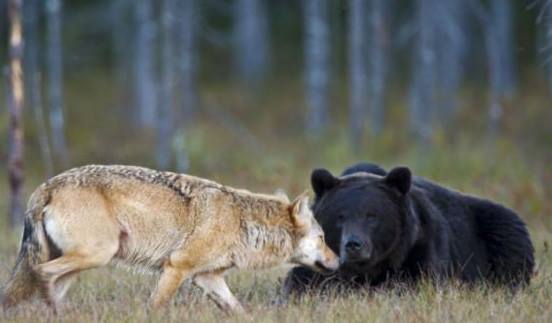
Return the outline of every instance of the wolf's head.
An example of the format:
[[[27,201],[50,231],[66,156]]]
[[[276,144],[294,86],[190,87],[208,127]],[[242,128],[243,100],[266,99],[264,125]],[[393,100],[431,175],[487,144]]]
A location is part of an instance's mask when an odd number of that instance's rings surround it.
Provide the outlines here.
[[[309,205],[308,196],[302,194],[291,203],[290,211],[294,228],[294,251],[291,260],[292,263],[309,267],[320,272],[330,272],[336,270],[339,265],[339,259],[335,253],[326,245],[324,238],[324,232],[314,217]]]

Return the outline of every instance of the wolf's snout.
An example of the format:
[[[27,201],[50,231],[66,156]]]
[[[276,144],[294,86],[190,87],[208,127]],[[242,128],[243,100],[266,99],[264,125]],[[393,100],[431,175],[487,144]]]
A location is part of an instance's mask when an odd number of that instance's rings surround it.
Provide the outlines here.
[[[326,262],[326,266],[329,270],[334,271],[338,269],[339,265],[339,259],[335,254],[330,260]]]
[[[335,253],[328,248],[327,253],[328,251],[328,253],[323,262],[325,268],[330,271],[334,271],[338,269],[339,265],[340,265],[339,258]]]
[[[316,261],[314,266],[318,272],[325,274],[329,274],[332,272],[337,270],[339,266],[339,262],[338,258],[335,258],[335,259],[323,261]]]

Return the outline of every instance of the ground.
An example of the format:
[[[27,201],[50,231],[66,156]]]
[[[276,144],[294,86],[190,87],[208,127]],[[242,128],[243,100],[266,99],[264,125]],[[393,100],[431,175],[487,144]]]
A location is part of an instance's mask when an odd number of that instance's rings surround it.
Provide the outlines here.
[[[307,298],[296,304],[279,306],[273,305],[283,270],[258,273],[232,273],[229,278],[229,284],[237,296],[249,311],[252,322],[426,322],[549,322],[552,317],[552,282],[550,269],[551,261],[550,253],[546,253],[540,242],[537,257],[541,270],[528,289],[514,296],[503,290],[489,290],[484,288],[468,289],[458,286],[451,286],[436,288],[428,284],[421,284],[416,291],[399,292],[395,291],[377,292],[371,296],[367,294],[319,298]],[[42,304],[35,302],[21,306],[2,319],[8,322],[50,321],[71,322],[127,322],[150,321],[177,322],[187,321],[200,322],[217,322],[222,320],[232,322],[244,322],[242,317],[227,317],[222,313],[194,287],[184,286],[179,294],[165,312],[149,314],[147,304],[148,296],[154,285],[153,277],[129,273],[123,270],[101,269],[84,273],[69,294],[69,298],[58,317],[53,316]],[[13,249],[2,248],[2,270],[0,276],[3,282],[7,276],[5,259],[11,264]]]
[[[223,93],[204,92],[204,101],[214,107],[224,101],[226,117],[224,122],[206,113],[200,113],[194,127],[187,132],[185,140],[191,166],[190,173],[234,186],[267,193],[283,187],[292,197],[309,188],[310,171],[316,167],[325,167],[335,173],[358,161],[373,161],[387,168],[397,165],[407,165],[418,175],[457,189],[495,200],[517,211],[527,222],[536,250],[537,273],[528,288],[513,296],[504,291],[481,287],[469,289],[454,284],[438,287],[423,283],[411,291],[381,291],[369,294],[307,298],[298,303],[277,306],[278,294],[286,268],[259,272],[234,272],[229,275],[229,286],[249,312],[249,320],[256,322],[406,322],[552,322],[552,199],[551,112],[548,98],[532,96],[523,97],[506,112],[499,137],[494,141],[486,139],[485,118],[476,117],[485,102],[468,102],[451,127],[436,128],[431,147],[421,147],[411,140],[404,103],[391,102],[385,131],[377,138],[365,137],[361,146],[351,150],[347,139],[346,114],[333,112],[335,123],[319,141],[303,138],[302,115],[296,110],[301,82],[291,85],[290,95],[259,102],[260,113],[252,114],[243,107],[243,101],[232,88]],[[64,322],[130,322],[143,321],[244,322],[242,317],[227,317],[196,288],[184,287],[167,310],[160,313],[148,313],[147,301],[155,282],[155,277],[111,267],[84,272],[70,291],[59,316],[55,317],[38,301],[24,304],[6,315],[0,313],[0,321],[15,322],[59,321]],[[76,96],[68,98],[69,123],[68,135],[71,152],[71,166],[89,163],[120,163],[152,166],[155,147],[152,133],[117,127],[118,119],[94,110],[98,105],[107,110],[113,101],[100,102],[106,90],[100,81],[86,87],[87,96],[98,98],[91,103]],[[5,222],[7,206],[7,180],[3,170],[0,177],[0,231],[0,285],[5,282],[14,263],[21,232],[9,230]],[[45,177],[38,150],[31,117],[27,121],[27,136],[25,197],[29,194]],[[5,128],[0,128],[0,137],[5,139]],[[79,114],[71,115],[74,107],[79,107]],[[345,109],[346,105],[335,104],[335,108]],[[98,132],[98,123],[106,130]]]
[[[529,288],[513,296],[506,291],[481,287],[470,289],[454,284],[438,287],[423,283],[414,290],[401,291],[395,290],[344,296],[310,297],[299,302],[277,306],[279,288],[287,269],[283,268],[261,272],[234,272],[229,275],[229,285],[250,313],[249,319],[256,322],[326,322],[339,321],[362,322],[387,322],[391,320],[402,322],[440,322],[493,321],[544,322],[552,320],[552,252],[548,249],[552,239],[549,215],[552,205],[550,200],[549,169],[538,171],[518,157],[504,154],[503,163],[487,166],[482,150],[466,150],[459,147],[445,153],[429,154],[425,162],[419,162],[417,153],[403,154],[401,164],[410,164],[417,173],[462,190],[497,200],[515,209],[527,220],[536,250],[537,272]],[[195,287],[184,286],[166,312],[149,314],[147,303],[149,295],[154,286],[156,276],[128,272],[120,268],[109,267],[85,272],[70,291],[60,316],[55,317],[37,300],[19,307],[1,319],[9,322],[42,321],[83,322],[92,321],[115,322],[156,321],[175,321],[214,322],[222,320],[241,322],[241,317],[227,317]],[[347,162],[328,158],[326,163],[320,163],[296,151],[297,158],[290,157],[286,160],[274,160],[256,159],[256,166],[240,173],[241,163],[235,161],[211,176],[224,183],[269,192],[278,187],[288,188],[292,196],[307,188],[310,168],[314,166],[326,166],[336,172],[354,160],[350,155]],[[0,228],[4,238],[0,244],[0,282],[5,282],[13,265],[18,246],[20,232],[9,231],[3,222]],[[41,178],[32,177],[27,182],[27,196]],[[452,163],[459,155],[463,155],[464,163]],[[3,215],[7,207],[3,200],[0,205]],[[278,169],[279,177],[271,173],[271,169]],[[391,162],[383,161],[385,167],[393,166]],[[343,148],[333,146],[330,151]],[[2,195],[6,193],[4,185]]]

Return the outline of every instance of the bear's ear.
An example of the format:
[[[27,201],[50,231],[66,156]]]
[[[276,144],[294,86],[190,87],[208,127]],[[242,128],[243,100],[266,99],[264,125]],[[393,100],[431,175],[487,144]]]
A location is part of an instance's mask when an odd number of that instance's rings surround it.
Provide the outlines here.
[[[389,186],[396,189],[403,194],[407,194],[411,187],[412,175],[410,169],[406,167],[397,167],[392,169],[384,179],[384,182]]]
[[[339,179],[332,175],[328,170],[324,169],[314,169],[311,175],[311,184],[314,191],[316,195],[316,198],[320,198],[325,192],[333,188],[339,183]]]

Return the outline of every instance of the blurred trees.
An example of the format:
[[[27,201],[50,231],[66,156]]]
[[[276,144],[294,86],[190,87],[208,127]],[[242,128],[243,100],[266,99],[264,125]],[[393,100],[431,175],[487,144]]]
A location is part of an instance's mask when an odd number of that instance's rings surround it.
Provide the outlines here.
[[[269,66],[269,42],[270,44],[268,25],[268,20],[265,6],[266,2],[257,0],[236,0],[234,6],[234,13],[233,42],[235,64],[239,73],[246,81],[250,85],[256,85],[263,77]]]
[[[359,147],[366,123],[370,121],[368,125],[372,136],[377,137],[383,129],[384,118],[385,90],[386,86],[385,81],[388,68],[388,60],[390,39],[389,31],[388,2],[381,0],[372,0],[368,1],[354,0],[350,2],[350,11],[348,20],[349,30],[348,40],[349,44],[349,59],[348,63],[350,84],[349,99],[350,111],[349,115],[350,141],[352,147]]]
[[[68,154],[65,137],[65,128],[63,100],[63,61],[62,38],[62,4],[61,0],[45,0],[46,12],[46,70],[47,78],[49,117],[53,151],[59,164],[66,168],[68,162]]]
[[[535,24],[539,20],[539,50],[544,71],[550,75],[551,6],[547,0],[537,0],[539,10],[533,10],[516,0],[417,0],[406,3],[396,0],[343,1],[311,0],[296,1],[240,0],[176,1],[173,5],[173,22],[166,27],[165,2],[117,0],[97,2],[89,5],[79,2],[65,4],[70,16],[80,10],[96,23],[89,28],[108,33],[115,58],[113,67],[121,92],[121,105],[132,110],[136,127],[153,130],[160,136],[169,136],[159,141],[160,151],[170,150],[171,145],[164,142],[174,136],[181,137],[200,100],[197,83],[200,73],[209,73],[214,65],[210,57],[220,52],[232,55],[229,72],[236,71],[257,93],[263,80],[274,75],[266,73],[272,64],[282,64],[281,55],[291,55],[303,69],[289,70],[287,77],[304,77],[306,133],[315,138],[323,134],[332,117],[331,92],[340,75],[340,59],[345,56],[349,103],[349,130],[352,147],[359,144],[367,127],[370,137],[376,137],[385,129],[386,91],[390,84],[398,84],[409,89],[408,95],[411,131],[424,143],[430,143],[435,127],[447,126],[459,106],[458,95],[466,80],[488,79],[490,98],[488,117],[490,131],[499,126],[503,102],[509,98],[515,88],[519,56],[515,48],[518,30],[531,33],[532,28],[516,28],[519,12],[533,16],[529,22]],[[62,16],[62,0],[51,0],[35,3],[31,0],[28,6],[29,51],[26,68],[30,69],[28,85],[29,100],[37,119],[39,131],[50,134],[53,154],[62,165],[67,158],[64,118],[63,82],[65,58],[62,32],[67,25]],[[40,126],[40,92],[40,67],[44,59],[49,124],[47,128]],[[174,115],[174,130],[163,129],[167,124],[168,108]],[[39,15],[42,9],[45,13],[45,29],[32,15]],[[43,160],[48,160],[48,140],[43,143]],[[42,37],[46,40],[43,55],[39,50]],[[101,55],[102,45],[95,49]],[[304,59],[299,60],[301,47]]]
[[[155,54],[156,44],[155,40],[156,30],[154,15],[153,1],[149,0],[144,0],[140,1],[135,1],[132,3],[134,14],[133,28],[134,32],[134,50],[131,59],[133,60],[134,104],[137,109],[136,114],[138,117],[138,123],[143,127],[155,128],[156,122],[156,113],[157,101],[155,67],[156,59]],[[129,51],[121,51],[119,55],[129,56]]]
[[[362,136],[363,129],[366,118],[366,106],[368,102],[369,96],[367,91],[368,87],[368,81],[367,66],[368,62],[367,57],[368,48],[366,43],[367,41],[367,19],[366,15],[368,12],[366,8],[367,1],[361,0],[351,0],[351,11],[349,21],[348,42],[349,40],[349,78],[350,82],[349,101],[350,110],[349,115],[350,139],[352,147],[359,147],[359,141]]]
[[[304,24],[304,57],[307,110],[306,125],[307,133],[313,137],[319,137],[324,131],[328,121],[329,105],[330,57],[330,38],[328,4],[327,0],[303,0]]]
[[[460,86],[463,80],[465,65],[465,58],[468,47],[469,34],[467,27],[467,11],[465,3],[461,0],[450,0],[448,1],[438,1],[433,4],[436,6],[435,13],[437,17],[435,22],[436,34],[436,59],[437,87],[438,91],[436,104],[440,106],[437,117],[440,121],[446,125],[455,114]]]
[[[44,165],[47,177],[52,176],[54,171],[52,155],[48,138],[47,126],[45,122],[42,98],[41,73],[41,65],[39,59],[39,53],[42,49],[39,34],[39,24],[40,0],[26,0],[23,7],[24,37],[25,41],[24,52],[24,69],[26,73],[25,82],[25,92],[27,95],[27,106],[32,110],[35,121],[42,160]]]
[[[198,34],[200,30],[200,10],[198,0],[180,0],[177,4],[177,11],[180,15],[176,20],[177,35],[176,39],[177,54],[175,59],[179,68],[181,101],[179,122],[189,124],[194,115],[194,111],[198,103],[197,84],[197,73],[199,61],[198,48]]]
[[[446,125],[456,112],[457,98],[465,68],[464,59],[467,48],[467,41],[468,35],[466,25],[466,4],[459,0],[442,1],[438,0],[418,0],[416,4],[417,11],[414,17],[417,32],[414,36],[414,51],[410,95],[411,125],[413,130],[422,145],[427,145],[431,140],[436,124]]]
[[[432,136],[433,126],[433,115],[435,111],[436,67],[436,34],[438,30],[436,9],[436,5],[440,0],[418,0],[416,4],[415,24],[417,31],[414,49],[413,62],[412,81],[410,93],[410,99],[411,127],[423,145],[427,145]]]
[[[490,77],[490,89],[489,128],[491,136],[496,136],[500,120],[503,113],[502,102],[503,98],[512,94],[516,82],[515,77],[513,30],[513,13],[512,6],[510,1],[496,0],[491,0],[487,13],[483,22],[485,26],[485,39],[487,50],[488,62]]]
[[[23,118],[22,120],[24,98],[23,75],[22,63],[23,57],[22,4],[22,0],[8,0],[8,15],[10,27],[9,40],[8,98],[9,110],[9,145],[8,174],[10,189],[8,217],[10,226],[22,223],[23,217],[23,198],[22,194],[23,188]]]
[[[539,30],[538,49],[540,61],[543,68],[543,73],[547,79],[550,93],[552,93],[552,0],[548,0],[546,1],[540,1],[538,8],[539,12],[538,21],[540,28]]]
[[[157,115],[157,127],[156,158],[158,165],[161,169],[167,169],[170,165],[172,157],[172,144],[174,132],[174,126],[173,89],[175,82],[175,62],[173,42],[174,24],[176,9],[176,2],[179,0],[162,0],[161,17],[161,75],[159,97],[159,109]]]
[[[371,124],[370,125],[372,136],[378,136],[383,129],[385,101],[386,79],[388,68],[390,49],[391,36],[389,28],[389,2],[385,0],[371,0],[367,13],[369,24],[369,43],[368,41],[369,54],[368,58],[369,62],[369,100]]]
[[[65,137],[67,115],[78,115],[80,105],[66,106],[67,79],[78,80],[82,73],[93,74],[108,71],[113,77],[109,84],[118,98],[111,116],[129,118],[128,128],[156,138],[152,155],[159,167],[185,170],[189,164],[186,147],[206,88],[217,88],[236,80],[236,74],[260,97],[277,94],[275,84],[303,80],[292,108],[308,137],[321,139],[336,120],[348,120],[348,133],[352,147],[360,147],[365,139],[376,140],[385,129],[395,129],[395,117],[389,113],[389,105],[398,95],[408,129],[422,147],[430,147],[437,131],[444,129],[451,133],[466,90],[475,89],[482,96],[488,97],[488,105],[480,110],[492,137],[500,133],[502,118],[516,92],[519,77],[542,75],[552,91],[552,2],[548,0],[420,0],[410,1],[388,0],[281,0],[162,0],[100,0],[96,1],[26,0],[24,6],[24,36],[26,40],[24,63],[27,104],[34,117],[42,159],[47,173],[65,166],[70,152]],[[12,20],[0,19],[0,60],[5,63],[14,57],[8,46],[8,27]],[[245,129],[238,118],[221,109],[209,108],[208,114],[234,129]],[[8,0],[0,0],[0,16],[8,18]],[[251,107],[251,115],[267,113],[261,106]],[[238,137],[247,131],[234,131]],[[346,104],[337,103],[344,96]]]

